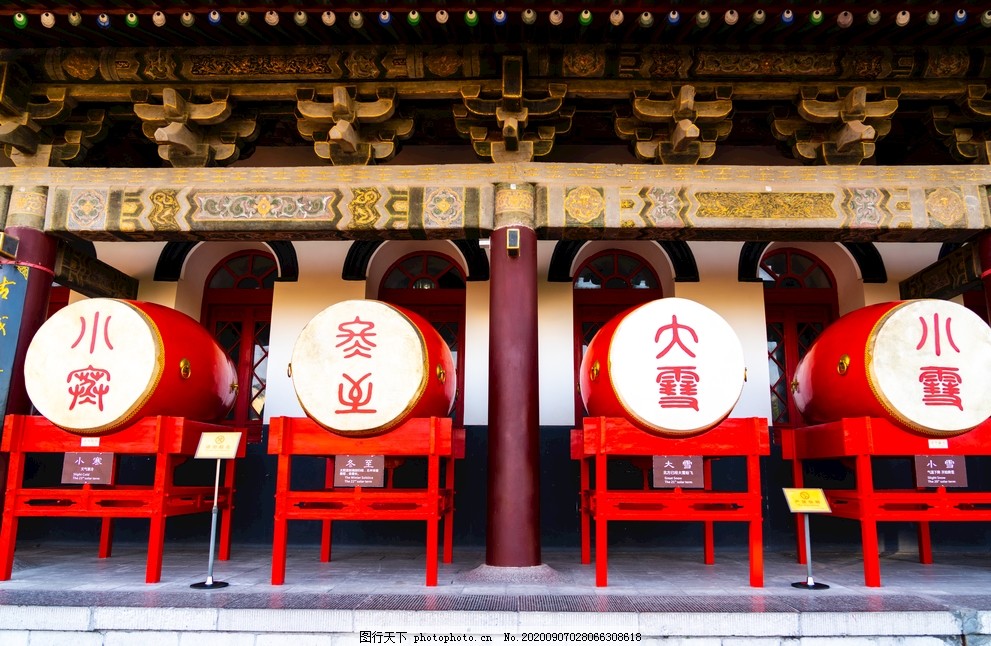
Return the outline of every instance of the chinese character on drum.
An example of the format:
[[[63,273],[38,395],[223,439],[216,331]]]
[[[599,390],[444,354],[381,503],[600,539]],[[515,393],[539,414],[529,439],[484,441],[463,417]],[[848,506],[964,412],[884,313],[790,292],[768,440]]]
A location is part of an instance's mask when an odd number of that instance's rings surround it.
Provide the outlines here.
[[[377,334],[371,331],[375,328],[375,323],[371,321],[363,321],[357,315],[353,321],[342,323],[337,327],[340,332],[336,336],[343,339],[335,347],[343,349],[345,360],[356,358],[372,359],[371,351],[377,344],[370,339]],[[345,414],[360,413],[369,414],[378,412],[373,408],[367,407],[371,400],[374,386],[370,379],[371,373],[369,372],[356,379],[345,371],[341,376],[347,383],[338,383],[338,402],[347,408],[335,410],[336,414]]]
[[[919,380],[923,388],[923,403],[928,406],[954,406],[963,411],[963,404],[960,396],[962,379],[957,366],[944,366],[928,365],[921,367]],[[933,314],[932,331],[932,350],[937,358],[943,355],[939,317],[939,312]],[[929,327],[924,317],[918,317],[921,325],[921,338],[916,349],[924,351],[928,348],[929,332]],[[952,336],[951,327],[952,319],[948,316],[945,320],[945,329],[946,343],[958,356],[961,351],[955,344]]]
[[[103,368],[95,368],[91,363],[86,367],[70,370],[65,381],[70,384],[67,392],[73,397],[68,409],[72,410],[78,405],[89,404],[96,405],[101,412],[104,408],[104,398],[110,391],[111,372]],[[102,335],[100,335],[100,319],[101,313],[98,309],[93,315],[92,332],[89,339],[88,352],[92,356],[100,339],[106,349],[111,351],[114,349],[110,339],[109,327],[112,316],[104,316]],[[79,335],[69,349],[74,350],[83,343],[87,333],[87,321],[85,317],[80,317],[79,322],[80,326]]]
[[[691,408],[698,412],[699,406],[697,397],[699,377],[696,365],[667,366],[663,365],[657,368],[658,372],[656,379],[660,394],[659,405],[663,408]],[[692,327],[678,323],[677,316],[672,315],[670,324],[659,327],[655,335],[655,343],[660,343],[665,333],[670,333],[670,342],[656,355],[657,359],[665,358],[674,348],[677,355],[686,355],[690,358],[696,358],[696,354],[686,346],[681,337],[681,330],[686,331],[693,343],[697,345],[699,341],[698,335]]]
[[[346,435],[368,435],[389,430],[411,417],[448,415],[454,400],[456,380],[453,358],[445,342],[431,325],[414,313],[378,301],[366,300],[349,300],[332,305],[316,315],[303,329],[294,346],[291,364],[293,385],[302,408],[313,420],[329,430]]]
[[[591,341],[583,359],[578,383],[587,411],[593,417],[623,417],[643,430],[662,435],[687,435],[704,432],[717,425],[730,414],[740,396],[744,384],[745,368],[742,346],[730,325],[712,310],[696,302],[680,298],[662,298],[624,312],[605,324]]]

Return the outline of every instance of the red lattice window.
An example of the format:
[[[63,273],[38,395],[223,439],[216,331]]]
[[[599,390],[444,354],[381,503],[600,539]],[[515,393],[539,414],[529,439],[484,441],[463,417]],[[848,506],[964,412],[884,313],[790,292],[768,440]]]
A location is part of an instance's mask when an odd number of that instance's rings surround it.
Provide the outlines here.
[[[793,248],[774,249],[761,260],[759,273],[765,288],[764,292],[771,407],[771,424],[777,426],[793,426],[801,423],[800,415],[794,403],[791,386],[797,364],[806,353],[814,341],[838,315],[838,302],[835,281],[828,267],[813,255]]]
[[[451,350],[457,371],[457,398],[452,413],[454,424],[458,426],[463,425],[464,413],[463,395],[464,389],[464,338],[466,299],[465,291],[466,277],[460,266],[447,256],[430,252],[419,252],[402,257],[388,269],[380,286],[378,299],[411,310],[428,320],[440,334]]]
[[[248,441],[260,441],[264,414],[271,319],[273,285],[277,275],[277,266],[273,257],[263,252],[251,250],[234,254],[221,261],[208,277],[204,291],[202,320],[236,366],[239,387],[236,402],[228,416],[227,423],[248,428]]]

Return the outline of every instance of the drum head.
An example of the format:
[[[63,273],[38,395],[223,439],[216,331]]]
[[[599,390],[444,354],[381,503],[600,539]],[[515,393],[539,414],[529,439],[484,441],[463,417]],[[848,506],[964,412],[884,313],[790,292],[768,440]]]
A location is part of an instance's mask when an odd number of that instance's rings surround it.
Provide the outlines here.
[[[41,327],[33,338],[25,358],[25,380],[28,394],[39,413],[59,427],[81,434],[103,433],[129,422],[152,394],[162,374],[164,358],[161,338],[154,323],[140,310],[123,301],[111,299],[95,298],[76,302],[60,310]]]
[[[925,433],[940,435],[962,433],[987,420],[991,413],[991,398],[987,393],[987,378],[991,371],[991,328],[975,314],[966,308],[950,301],[925,299],[906,302],[893,309],[875,325],[868,340],[866,362],[869,382],[885,409],[903,424]]]
[[[646,304],[628,313],[616,328],[609,350],[609,377],[619,402],[633,419],[662,433],[689,434],[707,430],[727,417],[741,395],[745,376],[744,357],[742,347],[734,331],[722,317],[699,303],[681,298],[663,298]]]
[[[292,356],[292,381],[300,404],[312,419],[330,430],[353,435],[369,434],[386,430],[399,423],[416,404],[424,392],[428,371],[426,346],[421,332],[405,315],[385,303],[369,300],[350,300],[335,304],[321,312],[306,325],[296,342]]]

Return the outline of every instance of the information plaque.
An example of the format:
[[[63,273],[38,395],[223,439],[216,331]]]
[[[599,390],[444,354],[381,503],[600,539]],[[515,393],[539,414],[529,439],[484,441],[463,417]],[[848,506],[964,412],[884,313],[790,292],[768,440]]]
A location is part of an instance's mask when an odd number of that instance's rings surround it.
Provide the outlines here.
[[[335,470],[334,487],[384,487],[384,455],[336,455],[335,460]]]
[[[699,489],[705,487],[703,465],[703,459],[701,455],[683,456],[661,455],[663,456],[653,456],[653,488],[674,488]]]
[[[195,459],[232,459],[236,458],[242,432],[231,432],[222,431],[218,432],[202,432],[194,455]]]
[[[957,455],[931,455],[920,456],[914,456],[915,464],[916,483],[918,487],[967,487],[967,474],[965,457]]]
[[[64,456],[61,484],[99,484],[108,485],[113,484],[113,468],[114,452],[67,452]]]

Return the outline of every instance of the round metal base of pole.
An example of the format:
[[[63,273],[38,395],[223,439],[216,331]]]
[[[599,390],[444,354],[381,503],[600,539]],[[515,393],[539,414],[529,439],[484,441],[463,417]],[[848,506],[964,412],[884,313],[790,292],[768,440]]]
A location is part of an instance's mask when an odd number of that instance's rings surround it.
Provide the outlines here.
[[[799,582],[791,583],[792,587],[803,589],[814,590],[820,590],[829,589],[829,586],[825,584],[811,581],[805,581],[803,582]]]
[[[229,583],[221,581],[206,581],[202,582],[196,583],[190,585],[191,588],[196,589],[214,589],[223,588],[229,586]]]

